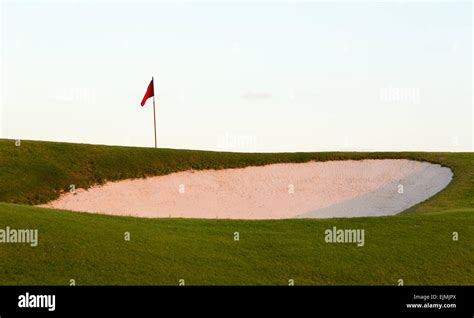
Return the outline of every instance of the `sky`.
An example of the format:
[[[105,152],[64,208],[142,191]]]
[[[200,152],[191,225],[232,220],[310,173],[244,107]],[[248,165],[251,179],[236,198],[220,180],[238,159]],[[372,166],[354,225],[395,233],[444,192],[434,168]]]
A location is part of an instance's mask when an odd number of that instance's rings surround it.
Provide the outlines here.
[[[157,131],[158,147],[252,152],[353,150],[360,151],[474,151],[472,83],[472,2],[393,2],[247,1],[218,2],[206,1],[23,1],[3,0],[1,8],[1,47],[0,138],[43,140],[130,146],[154,147],[152,99],[143,108],[139,104],[153,75],[155,79]]]

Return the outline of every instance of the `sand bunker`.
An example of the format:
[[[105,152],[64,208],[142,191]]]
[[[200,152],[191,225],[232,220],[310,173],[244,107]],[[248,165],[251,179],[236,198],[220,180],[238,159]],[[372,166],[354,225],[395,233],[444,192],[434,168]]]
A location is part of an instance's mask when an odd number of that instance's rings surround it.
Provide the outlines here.
[[[364,160],[360,161],[341,161],[313,162],[293,164],[276,164],[264,166],[221,170],[187,171],[162,176],[113,182],[83,190],[77,190],[75,194],[68,193],[63,195],[58,199],[42,206],[61,209],[117,215],[148,217],[164,217],[246,219],[319,218],[394,215],[428,198],[447,186],[453,175],[451,170],[436,164],[407,160]]]

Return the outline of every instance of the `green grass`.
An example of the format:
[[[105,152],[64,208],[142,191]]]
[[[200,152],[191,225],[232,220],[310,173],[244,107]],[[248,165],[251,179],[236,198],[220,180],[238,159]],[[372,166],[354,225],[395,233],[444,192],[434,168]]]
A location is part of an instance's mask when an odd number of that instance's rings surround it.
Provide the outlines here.
[[[473,210],[449,212],[423,216],[412,214],[396,217],[320,220],[254,221],[193,220],[187,219],[145,219],[96,215],[53,210],[44,210],[18,205],[0,204],[1,223],[16,228],[38,228],[40,237],[38,246],[8,244],[0,248],[0,284],[68,284],[70,279],[75,279],[77,284],[156,284],[177,285],[180,278],[188,284],[269,284],[286,285],[291,278],[298,284],[361,284],[396,285],[400,278],[407,284],[471,284],[474,273],[473,243],[474,239]],[[329,244],[324,242],[324,230],[334,226],[341,228],[363,228],[365,232],[365,246],[357,247],[353,244]],[[459,232],[459,241],[452,241],[453,231]],[[234,232],[240,232],[240,241],[233,241]],[[129,232],[131,241],[124,241],[124,232]]]
[[[187,284],[252,285],[257,284],[286,285],[291,278],[298,284],[339,285],[396,285],[401,278],[405,284],[448,285],[460,284],[474,285],[474,153],[303,153],[247,154],[164,149],[153,149],[25,141],[17,148],[12,140],[0,140],[0,201],[9,203],[0,203],[0,228],[34,228],[39,230],[39,244],[36,248],[25,244],[0,244],[0,284],[68,285],[71,278],[79,285],[178,284],[178,279],[185,279]],[[87,214],[31,207],[25,204],[43,203],[56,197],[71,184],[82,187],[111,180],[158,175],[189,169],[229,168],[283,162],[302,162],[310,160],[368,159],[403,158],[439,163],[452,169],[455,177],[447,188],[432,198],[399,215],[391,217],[309,220],[248,221],[175,219],[145,219]],[[359,248],[353,244],[329,244],[324,242],[324,230],[334,227],[365,229],[365,245]],[[124,232],[131,232],[131,241],[124,241]],[[240,232],[240,241],[233,241],[233,232]],[[459,241],[452,240],[452,232],[459,232]]]

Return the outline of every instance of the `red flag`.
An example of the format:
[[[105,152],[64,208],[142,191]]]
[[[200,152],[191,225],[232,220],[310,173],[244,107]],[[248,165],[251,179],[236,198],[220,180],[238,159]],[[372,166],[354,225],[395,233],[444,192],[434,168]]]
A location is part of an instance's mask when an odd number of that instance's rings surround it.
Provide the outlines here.
[[[154,96],[154,86],[153,79],[152,79],[143,98],[141,104],[141,106],[145,106],[144,105],[147,99]]]

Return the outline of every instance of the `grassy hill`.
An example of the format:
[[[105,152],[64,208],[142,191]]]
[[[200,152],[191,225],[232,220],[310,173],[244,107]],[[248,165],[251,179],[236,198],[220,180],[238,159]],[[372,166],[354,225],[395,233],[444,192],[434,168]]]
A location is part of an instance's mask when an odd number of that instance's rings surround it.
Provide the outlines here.
[[[294,279],[296,284],[369,284],[396,285],[401,278],[407,284],[474,284],[474,153],[347,153],[343,152],[248,154],[182,150],[121,147],[45,142],[24,141],[17,148],[12,140],[0,139],[0,203],[0,224],[0,228],[34,228],[39,230],[39,245],[33,248],[25,244],[0,244],[0,284],[42,284],[67,285],[72,278],[80,285],[165,284],[177,285],[179,279],[185,279],[186,284],[288,284],[288,279]],[[146,219],[106,216],[36,208],[28,205],[43,203],[55,198],[72,184],[79,188],[107,181],[156,175],[190,169],[220,169],[285,162],[357,159],[402,158],[428,161],[450,167],[454,173],[454,180],[441,193],[400,215],[388,217],[314,220],[249,221],[172,219]],[[334,227],[365,230],[365,244],[362,248],[351,244],[329,244],[324,242],[324,230]],[[130,232],[131,241],[124,241],[124,232]],[[233,241],[234,232],[240,232],[240,241]],[[452,232],[459,232],[459,241],[453,241]]]

